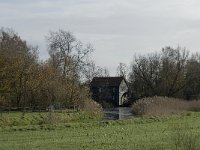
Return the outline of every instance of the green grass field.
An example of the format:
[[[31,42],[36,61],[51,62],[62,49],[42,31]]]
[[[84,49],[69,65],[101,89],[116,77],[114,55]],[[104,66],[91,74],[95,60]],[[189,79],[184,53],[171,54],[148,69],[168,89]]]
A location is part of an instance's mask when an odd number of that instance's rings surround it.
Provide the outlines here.
[[[192,144],[196,149],[200,149],[199,145],[200,141],[199,134],[200,136],[200,113],[193,113],[188,112],[183,114],[175,115],[168,117],[158,118],[160,117],[136,118],[128,120],[118,121],[99,121],[92,119],[87,119],[87,121],[82,120],[56,124],[51,125],[49,124],[18,126],[0,127],[0,149],[4,150],[11,150],[15,149],[20,150],[25,149],[29,150],[34,149],[53,149],[51,150],[60,149],[67,149],[72,150],[81,149],[89,149],[93,150],[100,149],[110,149],[117,150],[115,149],[146,150],[158,150],[167,149],[171,150],[179,149],[183,149],[188,146],[192,147]]]

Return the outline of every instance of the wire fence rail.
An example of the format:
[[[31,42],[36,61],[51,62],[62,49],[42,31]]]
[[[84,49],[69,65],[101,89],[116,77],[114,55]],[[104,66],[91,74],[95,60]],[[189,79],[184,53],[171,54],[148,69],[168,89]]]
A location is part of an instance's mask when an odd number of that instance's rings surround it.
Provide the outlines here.
[[[52,105],[53,106],[43,107],[38,106],[28,107],[0,107],[0,113],[4,113],[17,112],[25,112],[23,113],[30,112],[48,112],[53,111],[57,112],[55,111],[68,112],[77,111],[79,110],[79,106],[74,105],[70,105],[66,106],[55,107]]]

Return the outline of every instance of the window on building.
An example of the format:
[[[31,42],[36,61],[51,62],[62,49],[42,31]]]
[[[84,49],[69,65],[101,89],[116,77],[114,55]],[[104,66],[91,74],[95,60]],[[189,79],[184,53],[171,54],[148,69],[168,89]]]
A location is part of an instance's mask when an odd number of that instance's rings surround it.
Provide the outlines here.
[[[103,92],[102,91],[101,87],[100,89],[99,87],[99,93]]]

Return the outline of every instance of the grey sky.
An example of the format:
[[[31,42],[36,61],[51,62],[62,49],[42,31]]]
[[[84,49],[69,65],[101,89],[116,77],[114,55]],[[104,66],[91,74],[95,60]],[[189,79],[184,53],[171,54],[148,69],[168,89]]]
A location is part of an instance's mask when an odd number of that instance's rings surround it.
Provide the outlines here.
[[[115,75],[117,65],[121,62],[127,63],[129,65],[132,60],[134,54],[142,54],[159,50],[165,46],[171,46],[175,47],[179,45],[185,47],[191,51],[195,52],[200,50],[200,0],[116,0],[37,0],[0,0],[0,26],[13,28],[20,36],[31,44],[38,45],[40,49],[40,56],[43,60],[48,57],[44,35],[47,35],[48,31],[61,29],[73,32],[77,38],[84,42],[91,42],[95,49],[93,57],[97,64],[103,67],[106,66],[110,71],[112,75]]]

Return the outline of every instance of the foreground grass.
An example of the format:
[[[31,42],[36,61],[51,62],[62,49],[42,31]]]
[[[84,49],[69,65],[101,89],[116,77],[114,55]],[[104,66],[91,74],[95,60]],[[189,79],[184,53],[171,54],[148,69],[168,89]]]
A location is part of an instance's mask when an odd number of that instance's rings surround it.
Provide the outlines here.
[[[195,144],[200,142],[198,135],[200,135],[200,113],[192,113],[188,112],[183,114],[176,115],[169,117],[159,118],[155,117],[141,118],[137,118],[128,120],[120,121],[94,121],[96,120],[79,121],[49,125],[40,125],[18,126],[2,127],[0,133],[0,149],[20,149],[18,150],[25,149],[71,149],[75,150],[78,149],[114,149],[122,149],[147,150],[178,149],[177,144],[179,140],[183,140],[185,139],[179,135],[184,135],[185,138],[188,134],[189,136],[187,140],[191,139],[195,140]],[[199,144],[194,146],[199,147]]]
[[[102,117],[102,113],[98,112],[77,111],[67,112],[58,111],[56,112],[31,112],[25,113],[25,115],[21,112],[0,113],[0,127],[9,127],[18,126],[16,127],[22,126],[39,125],[52,124],[56,124],[72,122],[76,122],[92,120],[97,120],[101,118]]]

